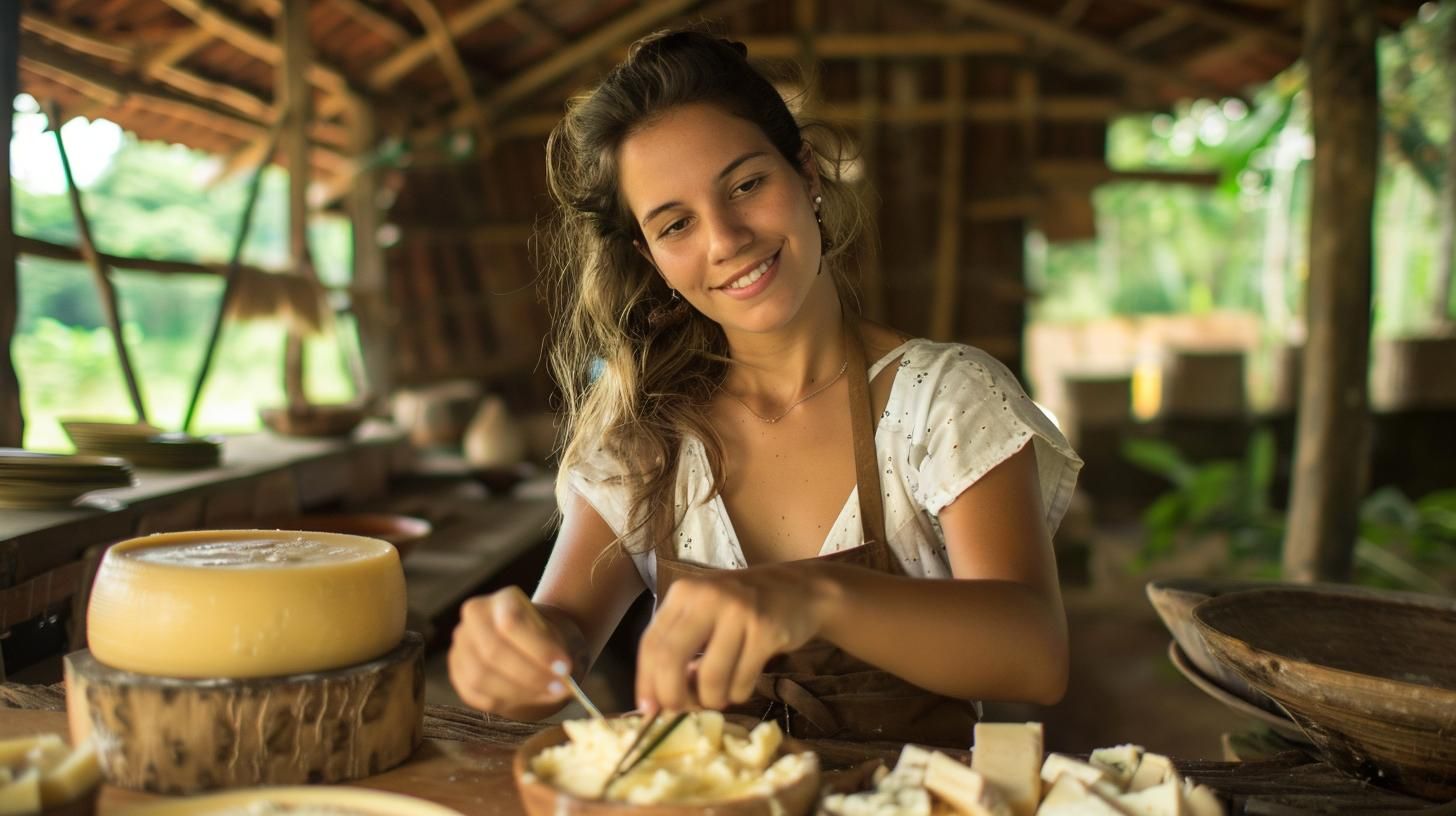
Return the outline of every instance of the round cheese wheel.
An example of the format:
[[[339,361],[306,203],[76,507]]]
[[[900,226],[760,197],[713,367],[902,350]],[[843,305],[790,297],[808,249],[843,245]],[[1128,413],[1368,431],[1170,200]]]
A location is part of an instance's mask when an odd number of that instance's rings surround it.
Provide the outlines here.
[[[406,610],[404,577],[396,549],[382,540],[348,535],[312,532],[225,530],[159,534],[117,543],[105,553],[92,590],[87,617],[88,645],[95,659],[113,668],[149,675],[183,678],[252,678],[332,670],[374,659],[395,647],[403,636]]]
[[[459,811],[416,797],[362,788],[331,786],[281,787],[228,792],[148,804],[127,812],[139,816],[286,816],[443,816],[461,816]]]

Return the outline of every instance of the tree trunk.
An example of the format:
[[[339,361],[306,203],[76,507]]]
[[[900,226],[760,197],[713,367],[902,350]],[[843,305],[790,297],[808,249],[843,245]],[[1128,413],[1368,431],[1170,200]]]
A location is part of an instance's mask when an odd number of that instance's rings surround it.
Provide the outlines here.
[[[1433,306],[1435,319],[1438,326],[1450,325],[1452,318],[1450,307],[1453,276],[1456,272],[1456,136],[1448,137],[1445,155],[1445,168],[1439,193],[1441,218],[1439,242],[1436,261],[1436,277]],[[1446,71],[1449,115],[1453,117],[1451,121],[1456,122],[1456,15],[1448,15],[1442,43]]]
[[[1375,42],[1378,26],[1375,6],[1364,0],[1310,0],[1306,7],[1305,58],[1309,70],[1312,130],[1315,142],[1310,233],[1310,276],[1307,299],[1308,338],[1301,388],[1289,526],[1283,565],[1286,577],[1298,581],[1348,579],[1358,530],[1359,503],[1365,490],[1368,470],[1368,378],[1372,273],[1372,215],[1378,156],[1378,105]]]
[[[0,154],[0,178],[7,181],[0,185],[0,447],[20,447],[22,443],[24,420],[18,380],[12,358],[12,343],[18,320],[18,276],[10,178],[10,154],[7,146]],[[0,98],[9,107],[18,90],[18,68],[20,3],[2,3],[0,7]],[[10,145],[13,126],[13,116],[8,109],[0,119],[0,144]]]

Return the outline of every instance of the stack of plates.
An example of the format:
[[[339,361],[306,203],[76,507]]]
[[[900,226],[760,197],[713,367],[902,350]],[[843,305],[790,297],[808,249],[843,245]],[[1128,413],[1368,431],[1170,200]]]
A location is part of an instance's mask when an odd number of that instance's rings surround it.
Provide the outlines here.
[[[173,469],[189,469],[217,466],[221,457],[221,440],[217,437],[199,437],[177,432],[166,432],[154,426],[142,423],[114,423],[64,420],[60,423],[80,453],[123,457],[138,467]]]
[[[0,448],[0,507],[11,509],[22,508],[40,509],[68,506],[83,494],[95,490],[130,486],[134,482],[128,462],[114,458],[48,454],[9,448]]]

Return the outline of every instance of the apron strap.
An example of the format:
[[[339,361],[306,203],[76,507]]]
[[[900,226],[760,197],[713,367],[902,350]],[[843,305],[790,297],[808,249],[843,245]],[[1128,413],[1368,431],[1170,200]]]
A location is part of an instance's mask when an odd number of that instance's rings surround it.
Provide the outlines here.
[[[875,444],[876,424],[872,415],[872,406],[868,381],[868,368],[862,339],[857,326],[852,325],[853,317],[847,313],[844,318],[845,347],[848,370],[849,402],[858,497],[863,538],[866,545],[887,545],[883,506]]]

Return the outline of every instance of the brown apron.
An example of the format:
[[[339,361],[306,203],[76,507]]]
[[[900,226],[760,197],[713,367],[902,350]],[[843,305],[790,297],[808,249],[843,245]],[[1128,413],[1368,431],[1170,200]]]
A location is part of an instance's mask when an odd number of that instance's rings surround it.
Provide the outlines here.
[[[795,737],[910,742],[963,749],[970,744],[977,713],[973,702],[942,696],[914,685],[854,657],[825,640],[815,640],[797,650],[773,657],[756,683],[754,697],[728,711],[761,719],[777,718],[786,733]],[[846,328],[850,407],[863,545],[810,560],[844,563],[893,574],[903,574],[885,536],[871,406],[864,349],[857,330]],[[712,572],[712,568],[677,560],[671,537],[656,545],[656,597],[660,601],[675,580]]]

